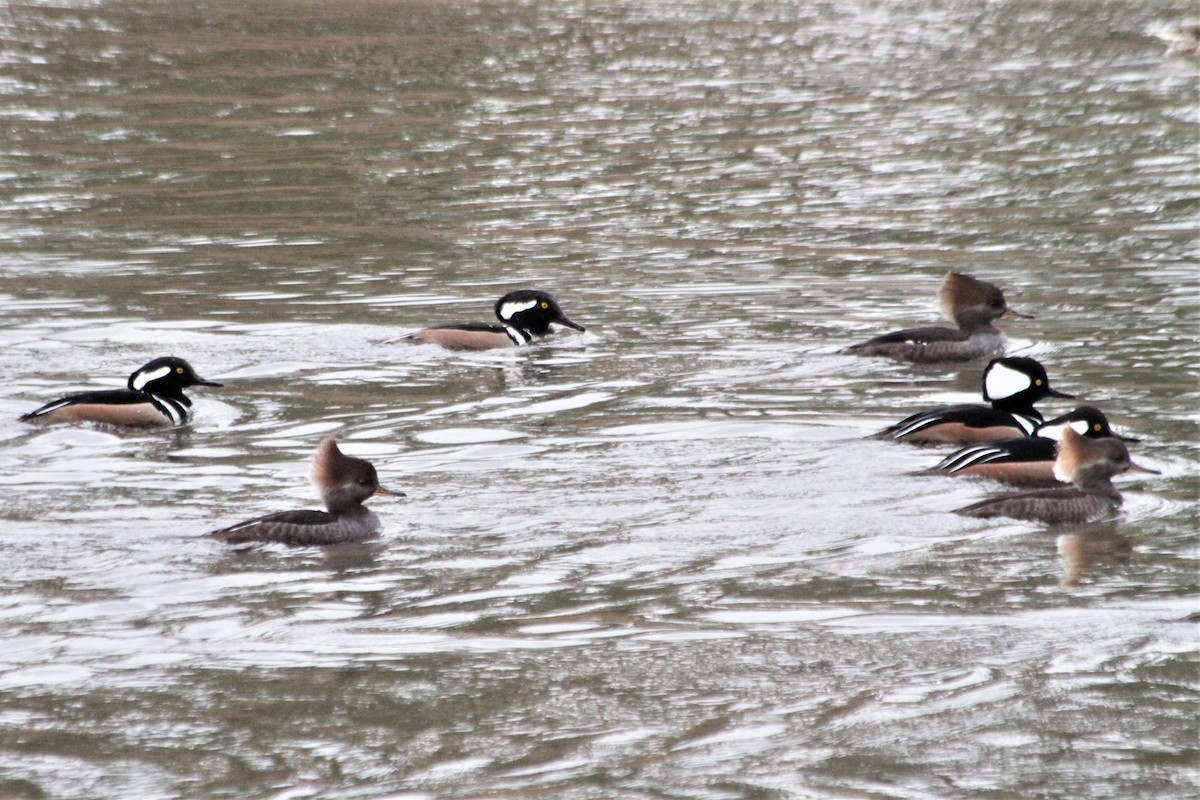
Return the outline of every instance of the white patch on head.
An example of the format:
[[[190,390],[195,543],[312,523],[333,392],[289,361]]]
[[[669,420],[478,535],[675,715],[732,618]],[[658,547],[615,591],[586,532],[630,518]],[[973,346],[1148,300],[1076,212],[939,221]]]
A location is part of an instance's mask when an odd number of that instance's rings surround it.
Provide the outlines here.
[[[1086,420],[1076,420],[1068,423],[1059,423],[1052,425],[1044,425],[1039,427],[1036,432],[1037,436],[1050,439],[1057,441],[1061,441],[1063,430],[1068,425],[1081,435],[1086,435],[1089,431],[1089,427]]]
[[[137,391],[142,391],[148,383],[162,378],[171,373],[171,368],[167,366],[163,366],[156,369],[145,372],[140,372],[135,375],[131,383],[132,388]]]
[[[1067,423],[1059,423],[1052,425],[1044,425],[1037,428],[1036,433],[1038,437],[1050,439],[1056,441],[1061,441],[1062,431]]]
[[[989,369],[984,379],[984,386],[987,397],[991,400],[999,400],[1009,398],[1032,387],[1032,378],[1023,372],[1011,368],[998,362]]]
[[[499,316],[504,320],[510,320],[516,314],[534,308],[538,303],[538,299],[533,299],[526,302],[508,302],[501,305]]]

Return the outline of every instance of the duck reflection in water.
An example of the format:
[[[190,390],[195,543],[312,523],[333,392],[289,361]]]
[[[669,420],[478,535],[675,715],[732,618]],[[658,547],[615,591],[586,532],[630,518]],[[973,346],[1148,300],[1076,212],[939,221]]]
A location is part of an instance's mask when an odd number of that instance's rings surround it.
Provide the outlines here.
[[[1063,576],[1061,582],[1064,587],[1077,587],[1093,568],[1112,564],[1126,564],[1133,558],[1134,542],[1132,538],[1116,532],[1114,523],[1091,525],[1074,532],[1061,534],[1057,539],[1057,551],[1063,560]]]

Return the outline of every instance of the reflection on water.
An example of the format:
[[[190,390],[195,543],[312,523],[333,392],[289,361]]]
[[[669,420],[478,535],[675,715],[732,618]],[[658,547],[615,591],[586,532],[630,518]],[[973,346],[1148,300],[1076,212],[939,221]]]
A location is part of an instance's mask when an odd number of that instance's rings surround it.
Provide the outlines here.
[[[1193,796],[1196,726],[1188,689],[1196,647],[1195,611],[1197,483],[1195,63],[1144,34],[1177,9],[1164,2],[924,4],[516,3],[217,3],[14,4],[0,11],[4,151],[0,155],[0,500],[7,588],[0,596],[0,795],[19,797],[810,797],[1083,797],[1100,785],[1125,798]],[[936,286],[951,267],[991,280],[1035,320],[1003,322],[1014,350],[1045,362],[1057,386],[1101,407],[1160,477],[1117,479],[1127,500],[1115,523],[1070,529],[966,520],[948,512],[986,494],[988,483],[914,475],[943,454],[863,438],[922,407],[978,399],[980,366],[913,366],[837,354],[875,332],[934,320]],[[350,548],[228,550],[198,536],[224,522],[315,503],[306,456],[330,433],[408,498],[371,504],[385,525],[381,540]],[[21,426],[16,416],[69,391],[118,386],[137,364],[172,352],[226,387],[195,394],[194,423],[167,433]],[[458,354],[393,341],[421,325],[488,317],[496,296],[521,285],[549,289],[587,330],[525,350]]]
[[[1122,564],[1134,556],[1134,540],[1114,530],[1112,525],[1106,525],[1089,527],[1076,532],[1064,533],[1057,537],[1057,549],[1064,561],[1062,585],[1076,587],[1090,572],[1095,572],[1107,565]]]

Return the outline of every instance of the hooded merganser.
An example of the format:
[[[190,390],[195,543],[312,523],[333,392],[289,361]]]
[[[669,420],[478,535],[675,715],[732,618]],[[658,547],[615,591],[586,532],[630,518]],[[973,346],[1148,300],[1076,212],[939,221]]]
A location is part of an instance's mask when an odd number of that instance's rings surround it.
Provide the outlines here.
[[[363,506],[364,501],[374,495],[403,497],[403,493],[390,491],[381,487],[374,466],[366,460],[344,455],[333,438],[325,438],[312,456],[312,479],[319,491],[327,511],[297,510],[275,513],[240,523],[208,534],[230,544],[244,544],[254,542],[274,542],[297,546],[324,545],[361,542],[377,534],[380,528],[379,517]]]
[[[843,353],[866,356],[884,356],[903,361],[929,363],[967,361],[1002,355],[1005,349],[1005,335],[991,324],[999,317],[1032,318],[1008,307],[1002,291],[995,285],[955,271],[949,271],[939,291],[939,303],[944,313],[955,321],[958,328],[928,327],[901,330],[881,335],[846,349]]]
[[[1147,27],[1147,33],[1163,41],[1167,46],[1169,51],[1195,56],[1200,56],[1200,20],[1191,19],[1172,23],[1161,23]]]
[[[502,324],[476,322],[444,325],[419,330],[401,338],[414,342],[436,344],[451,350],[485,350],[526,345],[535,337],[541,337],[550,333],[550,324],[557,324],[582,332],[585,328],[567,317],[553,296],[543,291],[525,289],[507,293],[495,303],[495,314]]]
[[[72,395],[47,404],[20,417],[20,421],[45,424],[63,422],[91,422],[130,427],[151,427],[183,424],[190,416],[192,402],[183,394],[183,389],[193,386],[223,387],[221,383],[200,378],[185,360],[173,357],[162,357],[152,360],[131,374],[125,390],[103,390]]]
[[[1121,505],[1122,497],[1111,482],[1113,476],[1122,472],[1159,473],[1132,462],[1124,443],[1113,437],[1087,439],[1068,426],[1063,428],[1053,472],[1060,481],[1069,482],[1074,486],[997,496],[956,510],[959,514],[980,518],[1008,517],[1045,522],[1053,524],[1087,522]]]
[[[946,443],[955,444],[970,444],[1030,435],[1044,419],[1032,404],[1048,396],[1070,398],[1074,396],[1051,389],[1045,369],[1036,360],[1026,357],[1006,357],[991,360],[982,374],[983,398],[992,405],[966,404],[943,407],[915,414],[876,434],[874,438],[905,441],[918,444]]]
[[[1127,442],[1136,442],[1136,438],[1120,436],[1113,432],[1104,413],[1092,406],[1081,406],[1069,413],[1039,425],[1033,435],[967,446],[951,454],[924,474],[938,473],[955,476],[977,476],[990,478],[1021,486],[1054,486],[1057,482],[1053,470],[1056,454],[1056,443],[1061,438],[1063,428],[1068,426],[1087,438],[1115,437]]]

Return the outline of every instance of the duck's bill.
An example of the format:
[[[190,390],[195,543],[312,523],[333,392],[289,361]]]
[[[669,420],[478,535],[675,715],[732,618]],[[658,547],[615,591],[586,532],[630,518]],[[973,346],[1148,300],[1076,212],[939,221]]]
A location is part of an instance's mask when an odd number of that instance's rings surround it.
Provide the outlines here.
[[[1034,316],[1026,313],[1020,312],[1011,308],[1006,308],[1001,316],[1005,318],[1034,319]]]
[[[223,383],[200,378],[197,375],[197,385],[210,387],[219,388],[223,387]]]
[[[377,487],[372,496],[401,497],[406,497],[406,493],[386,489],[382,487]]]
[[[1131,463],[1129,467],[1126,468],[1125,472],[1137,472],[1157,475],[1162,474],[1160,471],[1144,467],[1135,463]]]
[[[1046,391],[1047,396],[1048,396],[1066,399],[1074,399],[1076,395],[1069,394],[1049,387]]]
[[[564,315],[560,315],[554,322],[565,327],[573,329],[580,332],[585,332],[585,327],[571,320]]]

